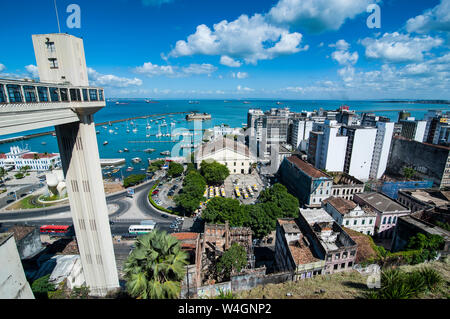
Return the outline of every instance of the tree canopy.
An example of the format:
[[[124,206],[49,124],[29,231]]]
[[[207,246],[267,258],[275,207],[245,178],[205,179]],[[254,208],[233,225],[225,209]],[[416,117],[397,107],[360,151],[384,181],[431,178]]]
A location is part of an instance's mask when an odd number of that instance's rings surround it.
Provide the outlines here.
[[[229,279],[231,274],[234,272],[240,272],[247,264],[247,254],[245,248],[237,243],[233,243],[230,248],[223,253],[219,260],[217,264],[217,268],[218,274],[225,277],[225,279]]]
[[[215,161],[212,162],[202,161],[200,167],[200,171],[203,176],[208,184],[209,185],[219,185],[223,183],[224,181],[229,175],[230,174],[229,170],[226,166]]]
[[[131,296],[140,299],[171,299],[178,298],[181,288],[181,283],[185,274],[185,267],[188,263],[188,256],[186,252],[182,250],[180,242],[174,237],[164,231],[154,230],[154,231],[138,237],[136,241],[136,247],[130,254],[125,263],[124,268],[126,283],[126,289]]]
[[[183,165],[175,162],[170,162],[169,165],[168,172],[167,172],[170,177],[175,177],[179,176],[184,172],[184,168]]]
[[[195,170],[188,173],[184,179],[183,184],[183,188],[179,194],[174,197],[175,203],[187,213],[192,214],[199,206],[200,202],[204,199],[203,195],[206,188],[206,182],[204,178]]]

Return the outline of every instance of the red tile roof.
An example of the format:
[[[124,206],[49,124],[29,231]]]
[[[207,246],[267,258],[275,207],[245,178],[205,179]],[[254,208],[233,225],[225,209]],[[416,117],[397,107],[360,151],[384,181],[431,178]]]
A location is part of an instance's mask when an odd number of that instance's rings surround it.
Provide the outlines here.
[[[199,234],[200,233],[190,232],[181,232],[177,233],[172,233],[172,237],[173,236],[179,240],[181,241],[190,240],[195,240],[198,238]]]
[[[287,157],[288,162],[289,161],[309,176],[315,178],[320,178],[322,177],[331,179],[332,177],[326,174],[309,163],[306,163],[308,162],[302,160],[296,156]]]
[[[21,158],[26,159],[34,159],[34,157],[36,154],[40,157],[38,158],[51,158],[56,156],[59,154],[51,153],[47,154],[41,153],[28,153],[21,156],[23,157]]]

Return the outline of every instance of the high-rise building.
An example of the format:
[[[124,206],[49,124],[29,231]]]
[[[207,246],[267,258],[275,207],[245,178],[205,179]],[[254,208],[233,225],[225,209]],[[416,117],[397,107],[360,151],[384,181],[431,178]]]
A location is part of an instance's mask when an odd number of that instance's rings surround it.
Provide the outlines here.
[[[359,126],[343,126],[341,129],[341,135],[348,137],[347,147],[345,151],[344,172],[359,179],[364,181],[369,179],[372,160],[375,144],[377,129],[375,128]]]
[[[291,138],[291,143],[294,148],[295,149],[299,149],[303,151],[307,150],[307,142],[310,136],[310,132],[312,131],[313,125],[313,121],[305,119],[295,119],[292,125]]]
[[[392,139],[394,128],[394,122],[377,122],[376,124],[377,130],[371,166],[370,171],[369,178],[374,179],[378,179],[382,177],[386,169],[389,156],[390,147]]]
[[[399,121],[402,124],[402,128],[401,135],[406,138],[420,142],[423,142],[425,137],[425,131],[427,123],[426,121],[420,121],[416,120],[413,118],[409,118],[407,119],[403,119]]]

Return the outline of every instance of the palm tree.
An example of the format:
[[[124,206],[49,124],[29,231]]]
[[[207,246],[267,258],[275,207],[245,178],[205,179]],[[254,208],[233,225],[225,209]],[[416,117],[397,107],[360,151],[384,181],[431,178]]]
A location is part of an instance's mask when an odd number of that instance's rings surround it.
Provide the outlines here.
[[[185,275],[185,267],[188,263],[188,256],[186,252],[182,250],[180,242],[174,237],[164,231],[155,230],[150,233],[137,237],[136,248],[131,252],[124,265],[125,278],[127,279],[126,287],[129,294],[133,297],[140,299],[171,299],[178,298],[181,290],[181,282]]]
[[[7,174],[7,171],[2,167],[0,167],[0,178],[2,182],[3,185],[4,183],[4,178],[3,180],[4,176],[8,175]]]

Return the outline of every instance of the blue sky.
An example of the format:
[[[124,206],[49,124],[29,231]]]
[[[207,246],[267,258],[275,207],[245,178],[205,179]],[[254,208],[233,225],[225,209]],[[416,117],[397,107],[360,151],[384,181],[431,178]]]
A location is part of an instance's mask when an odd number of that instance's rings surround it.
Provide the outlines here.
[[[83,37],[90,82],[105,87],[107,97],[146,97],[160,99],[182,98],[193,99],[271,98],[278,99],[389,99],[413,98],[450,99],[450,0],[413,1],[409,0],[240,0],[117,0],[103,1],[57,0],[61,31]],[[31,34],[58,32],[53,0],[2,1],[0,13],[0,34],[3,44],[0,53],[0,76],[32,77],[37,76]],[[71,29],[66,26],[67,6],[74,3],[81,7],[81,29]],[[370,14],[366,11],[368,4],[376,3],[380,7],[381,28],[368,28],[366,21]]]

